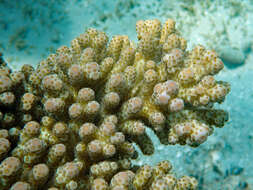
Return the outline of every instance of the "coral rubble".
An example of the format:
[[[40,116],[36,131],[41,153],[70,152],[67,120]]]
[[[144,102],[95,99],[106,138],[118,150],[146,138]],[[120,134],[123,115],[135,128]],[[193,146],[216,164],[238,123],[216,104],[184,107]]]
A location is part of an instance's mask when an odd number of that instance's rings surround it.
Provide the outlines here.
[[[168,19],[163,25],[157,20],[138,21],[136,27],[138,38],[137,45],[130,41],[127,36],[114,36],[109,42],[106,33],[93,29],[89,29],[72,41],[70,47],[62,46],[53,54],[46,59],[40,62],[36,69],[28,65],[24,65],[21,70],[13,72],[2,62],[0,72],[0,126],[0,185],[1,189],[66,189],[70,190],[81,189],[90,189],[94,190],[103,189],[134,189],[138,190],[151,189],[196,189],[197,183],[193,177],[184,176],[177,179],[171,170],[172,166],[168,161],[164,161],[153,167],[147,165],[141,166],[132,166],[131,160],[139,156],[132,143],[136,143],[144,154],[150,155],[155,151],[151,140],[144,130],[149,127],[155,132],[162,144],[176,144],[187,145],[195,147],[204,142],[213,131],[213,127],[222,127],[228,119],[228,115],[225,111],[215,109],[213,104],[223,102],[229,90],[229,86],[226,82],[214,80],[214,76],[223,68],[223,64],[215,52],[198,45],[191,51],[186,51],[186,42],[175,28],[174,20]]]

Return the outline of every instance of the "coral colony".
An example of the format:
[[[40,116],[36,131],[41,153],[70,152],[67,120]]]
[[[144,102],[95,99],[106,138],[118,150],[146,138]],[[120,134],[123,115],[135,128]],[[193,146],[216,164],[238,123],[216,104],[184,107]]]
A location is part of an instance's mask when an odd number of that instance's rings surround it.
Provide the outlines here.
[[[29,65],[24,65],[20,71],[11,71],[2,59],[0,70],[0,162],[0,190],[25,190],[39,189],[58,190],[192,190],[197,188],[197,180],[193,177],[186,176],[178,177],[172,172],[172,166],[169,161],[163,161],[154,166],[145,165],[141,166],[134,166],[130,161],[139,155],[132,144],[137,143],[144,155],[151,155],[155,150],[151,140],[145,131],[147,127],[151,128],[163,144],[173,144],[187,145],[195,147],[206,141],[208,136],[212,134],[214,127],[222,127],[228,119],[228,114],[222,110],[214,109],[214,104],[223,102],[230,89],[226,82],[214,80],[214,76],[223,68],[223,64],[215,52],[199,45],[190,51],[186,51],[186,42],[175,28],[175,22],[169,18],[163,25],[157,20],[142,20],[137,22],[136,27],[138,38],[137,45],[130,41],[127,36],[114,36],[109,42],[106,33],[93,29],[89,29],[71,42],[71,47],[61,46],[55,53],[50,55],[39,63],[36,69]]]

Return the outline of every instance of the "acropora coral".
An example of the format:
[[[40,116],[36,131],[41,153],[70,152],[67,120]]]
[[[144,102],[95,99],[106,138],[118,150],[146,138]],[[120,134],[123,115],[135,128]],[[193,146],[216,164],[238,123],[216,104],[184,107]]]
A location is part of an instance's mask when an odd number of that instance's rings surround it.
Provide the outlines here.
[[[137,44],[131,41],[125,35],[114,36],[110,41],[105,33],[91,28],[73,40],[70,47],[62,46],[55,53],[50,55],[39,63],[36,69],[29,65],[24,65],[20,71],[11,71],[2,59],[0,69],[0,169],[0,189],[23,190],[37,189],[64,190],[131,190],[191,190],[197,188],[197,182],[194,177],[184,176],[178,179],[172,171],[172,167],[169,161],[163,161],[154,166],[132,166],[131,160],[137,158],[138,154],[133,145],[134,141],[145,155],[151,155],[155,150],[151,140],[145,131],[147,127],[151,128],[159,138],[162,144],[176,144],[187,145],[195,147],[204,142],[213,131],[213,127],[222,127],[228,119],[228,115],[225,111],[214,108],[214,104],[223,102],[230,89],[228,83],[214,80],[214,75],[224,68],[221,60],[213,50],[207,50],[202,46],[198,45],[191,51],[186,50],[187,44],[175,28],[175,22],[169,18],[162,26],[159,20],[137,21],[136,27],[138,38]]]

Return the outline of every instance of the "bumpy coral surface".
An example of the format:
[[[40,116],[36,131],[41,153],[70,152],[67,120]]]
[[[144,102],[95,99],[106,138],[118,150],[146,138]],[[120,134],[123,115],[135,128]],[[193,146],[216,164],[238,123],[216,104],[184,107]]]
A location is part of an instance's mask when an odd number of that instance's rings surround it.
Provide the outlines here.
[[[145,165],[139,167],[131,165],[131,160],[138,156],[132,142],[136,143],[144,154],[150,155],[155,151],[151,140],[144,130],[149,127],[154,131],[163,144],[176,144],[196,146],[204,142],[213,131],[213,127],[222,127],[229,117],[225,111],[214,109],[214,104],[223,102],[229,90],[229,85],[224,82],[215,80],[214,76],[223,68],[223,64],[215,52],[199,45],[190,51],[186,51],[186,42],[177,31],[173,20],[168,19],[162,26],[159,20],[149,20],[137,22],[136,27],[139,41],[136,45],[125,36],[114,36],[109,42],[106,33],[93,29],[89,29],[71,42],[71,47],[62,46],[45,60],[41,61],[36,69],[28,65],[24,65],[20,71],[13,72],[2,62],[0,74],[0,160],[0,189],[66,189],[70,190],[81,189],[88,189],[97,190],[108,189],[117,190],[122,189],[151,190],[172,189],[196,189],[197,183],[194,178],[186,176],[177,179],[171,171],[172,166],[166,160],[153,167]]]

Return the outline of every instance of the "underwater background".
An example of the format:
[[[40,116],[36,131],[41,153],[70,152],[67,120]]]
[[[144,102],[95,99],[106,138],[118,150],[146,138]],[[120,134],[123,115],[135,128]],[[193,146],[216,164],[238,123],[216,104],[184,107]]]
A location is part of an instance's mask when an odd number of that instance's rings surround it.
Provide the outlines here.
[[[151,130],[147,131],[151,135],[156,148],[155,154],[151,156],[140,156],[134,163],[141,164],[147,163],[153,165],[162,160],[171,160],[175,171],[180,175],[185,174],[196,177],[199,182],[199,189],[222,190],[253,189],[253,78],[253,0],[247,0],[130,0],[4,0],[0,0],[0,51],[11,68],[15,70],[20,68],[24,64],[30,64],[34,66],[62,45],[69,45],[72,39],[91,27],[105,31],[110,38],[114,35],[119,34],[128,35],[131,40],[137,41],[135,26],[136,21],[156,18],[163,22],[168,18],[176,20],[176,27],[181,34],[188,42],[189,50],[196,44],[201,44],[216,51],[225,63],[225,68],[215,78],[229,82],[231,86],[231,91],[222,105],[216,105],[229,112],[230,119],[222,129],[216,130],[205,143],[196,148],[176,145],[162,146]]]

